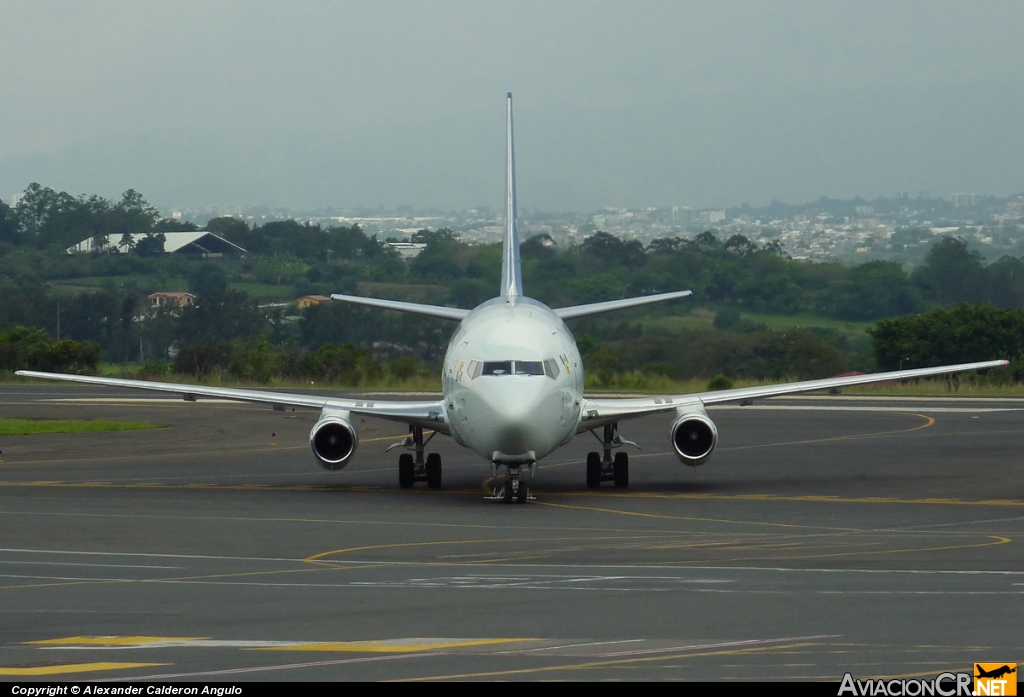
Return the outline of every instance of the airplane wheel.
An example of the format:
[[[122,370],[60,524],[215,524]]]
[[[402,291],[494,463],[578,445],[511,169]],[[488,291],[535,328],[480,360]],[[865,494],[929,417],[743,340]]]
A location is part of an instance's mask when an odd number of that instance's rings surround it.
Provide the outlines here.
[[[406,489],[412,487],[414,482],[414,459],[411,453],[404,453],[399,456],[399,482],[400,488]]]
[[[502,497],[503,503],[512,503],[513,501],[512,489],[511,482],[507,481],[502,490]]]
[[[587,460],[586,479],[588,488],[599,488],[601,484],[602,472],[602,463],[600,453],[592,451],[587,454]]]
[[[624,452],[620,452],[615,455],[613,466],[613,473],[614,483],[617,488],[624,488],[628,486],[629,479],[628,460],[628,454]]]
[[[520,484],[516,501],[520,504],[525,504],[527,501],[529,492],[528,487],[526,487],[524,483],[520,482]]]
[[[442,467],[441,458],[438,453],[428,453],[425,464],[427,484],[429,488],[440,488],[442,479]]]

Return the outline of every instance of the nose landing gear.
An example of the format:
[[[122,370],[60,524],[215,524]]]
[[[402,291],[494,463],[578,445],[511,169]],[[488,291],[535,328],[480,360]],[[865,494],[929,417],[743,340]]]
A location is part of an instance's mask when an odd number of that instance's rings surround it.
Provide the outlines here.
[[[497,467],[506,466],[506,475],[504,484],[493,487],[493,495],[485,498],[486,500],[499,501],[505,503],[518,503],[522,504],[534,498],[524,480],[522,470],[528,467],[532,479],[536,468],[536,461],[527,465],[501,465],[492,462],[493,479],[497,477]]]
[[[629,480],[628,454],[621,451],[612,456],[612,449],[627,445],[631,445],[639,449],[641,448],[634,442],[623,439],[617,434],[617,424],[611,424],[603,427],[603,437],[598,438],[594,431],[590,431],[602,444],[602,453],[594,451],[588,453],[586,464],[586,481],[588,488],[600,488],[602,481],[613,481],[617,488],[624,488],[628,486]]]
[[[401,446],[414,451],[415,455],[411,453],[402,453],[399,457],[399,484],[402,489],[411,488],[417,481],[425,481],[429,488],[440,488],[442,479],[442,461],[439,453],[428,453],[424,459],[425,447],[437,432],[431,432],[428,438],[424,440],[422,427],[410,426],[410,435],[402,442],[391,445],[387,450]]]

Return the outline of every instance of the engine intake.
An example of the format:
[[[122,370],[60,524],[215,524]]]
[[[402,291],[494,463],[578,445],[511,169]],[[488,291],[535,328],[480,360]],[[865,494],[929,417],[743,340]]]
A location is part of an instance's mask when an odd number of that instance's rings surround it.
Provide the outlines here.
[[[681,414],[671,426],[670,437],[673,449],[679,459],[686,464],[697,465],[702,463],[708,459],[717,445],[718,434],[716,426],[706,414],[702,411]]]
[[[358,445],[358,435],[348,418],[348,412],[342,413],[323,413],[320,419],[313,427],[310,433],[310,444],[312,451],[324,468],[333,471],[345,467],[351,459],[355,452]]]

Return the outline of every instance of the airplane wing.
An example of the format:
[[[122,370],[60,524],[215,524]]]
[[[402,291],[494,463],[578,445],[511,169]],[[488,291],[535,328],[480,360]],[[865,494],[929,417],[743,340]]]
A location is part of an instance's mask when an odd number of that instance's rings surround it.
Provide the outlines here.
[[[1008,360],[988,361],[842,377],[677,395],[641,398],[586,398],[582,407],[582,414],[577,434],[605,425],[654,413],[673,411],[679,407],[712,405],[834,388],[942,375],[1008,365]]]
[[[247,389],[228,388],[183,384],[28,371],[16,371],[19,376],[106,386],[147,390],[181,395],[186,401],[195,401],[200,397],[225,399],[293,407],[305,407],[321,409],[328,407],[429,428],[447,434],[448,430],[443,401],[410,401],[406,402],[368,399],[352,399]]]
[[[552,311],[563,320],[592,315],[649,304],[685,297],[692,295],[692,291],[686,290],[659,294],[594,303],[561,308],[554,308]]]
[[[469,314],[471,310],[425,304],[338,294],[332,294],[330,299],[344,302],[428,316],[456,321],[460,321]]]

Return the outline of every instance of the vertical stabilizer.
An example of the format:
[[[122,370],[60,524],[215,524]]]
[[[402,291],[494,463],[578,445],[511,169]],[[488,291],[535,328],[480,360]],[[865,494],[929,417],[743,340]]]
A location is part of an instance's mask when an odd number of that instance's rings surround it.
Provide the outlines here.
[[[511,302],[523,295],[519,243],[519,235],[516,219],[517,212],[513,128],[512,95],[509,91],[507,98],[507,138],[506,205],[503,241],[502,282],[501,295]]]

